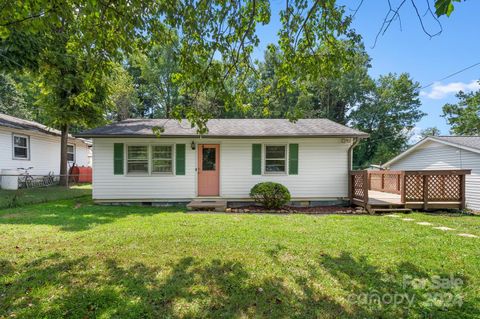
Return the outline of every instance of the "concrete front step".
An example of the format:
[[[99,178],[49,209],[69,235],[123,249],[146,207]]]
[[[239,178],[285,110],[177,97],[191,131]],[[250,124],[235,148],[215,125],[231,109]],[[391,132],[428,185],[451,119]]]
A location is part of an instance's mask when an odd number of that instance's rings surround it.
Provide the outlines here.
[[[222,212],[226,210],[227,206],[227,202],[222,200],[194,200],[187,204],[187,208],[190,210],[214,210],[220,212]]]

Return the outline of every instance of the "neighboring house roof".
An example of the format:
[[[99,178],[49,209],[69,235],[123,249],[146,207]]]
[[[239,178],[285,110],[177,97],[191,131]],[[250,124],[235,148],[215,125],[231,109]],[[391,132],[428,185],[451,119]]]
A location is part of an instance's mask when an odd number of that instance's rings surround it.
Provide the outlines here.
[[[331,121],[326,119],[302,119],[292,122],[286,119],[212,119],[207,122],[208,133],[202,136],[209,137],[242,138],[269,137],[368,137],[368,134]],[[171,119],[129,119],[123,121],[83,132],[76,135],[82,137],[155,137],[154,128],[162,128],[163,132],[159,135],[170,137],[199,137],[197,129],[192,127],[188,120],[183,120],[179,121]]]
[[[406,156],[429,141],[431,141],[470,151],[476,153],[480,153],[480,136],[430,136],[425,138],[405,151],[384,164],[381,166],[387,167]]]
[[[465,147],[477,150],[480,152],[480,136],[437,136],[432,138],[435,140],[441,140],[441,141],[449,143],[454,144],[460,147]]]
[[[0,127],[6,127],[21,130],[35,131],[56,136],[61,136],[61,131],[57,130],[36,122],[22,119],[8,115],[0,113]],[[91,144],[89,140],[80,139],[87,144]],[[75,138],[71,135],[69,135],[69,138]]]
[[[61,131],[46,126],[37,122],[22,119],[11,116],[4,114],[0,114],[0,126],[6,127],[23,130],[37,131],[48,134],[59,136],[61,135]]]

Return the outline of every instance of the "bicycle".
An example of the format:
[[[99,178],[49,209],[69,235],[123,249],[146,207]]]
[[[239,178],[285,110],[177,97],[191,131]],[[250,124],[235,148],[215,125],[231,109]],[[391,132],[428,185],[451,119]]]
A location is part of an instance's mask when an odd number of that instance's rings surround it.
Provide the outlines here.
[[[54,184],[54,172],[52,171],[50,171],[47,176],[44,176],[43,179],[43,186],[50,186]]]
[[[27,168],[17,168],[17,170],[23,170],[23,171],[18,178],[18,182],[19,188],[30,188],[32,187],[34,183],[34,179],[33,176],[30,175],[29,170],[33,169],[33,167],[29,167]]]

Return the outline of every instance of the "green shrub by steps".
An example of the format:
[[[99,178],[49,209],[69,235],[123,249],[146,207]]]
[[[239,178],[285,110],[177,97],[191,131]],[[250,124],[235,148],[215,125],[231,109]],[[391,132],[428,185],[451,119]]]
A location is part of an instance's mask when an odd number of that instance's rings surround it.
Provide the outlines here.
[[[280,208],[284,205],[290,201],[291,197],[289,190],[283,185],[278,183],[272,182],[263,182],[255,185],[250,191],[250,195],[255,201],[263,206],[268,209],[276,209]]]

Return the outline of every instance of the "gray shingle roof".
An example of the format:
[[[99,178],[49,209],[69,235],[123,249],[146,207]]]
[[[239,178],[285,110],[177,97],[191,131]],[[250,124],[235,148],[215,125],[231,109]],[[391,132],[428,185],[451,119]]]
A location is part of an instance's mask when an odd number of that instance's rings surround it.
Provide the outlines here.
[[[480,150],[480,136],[434,136],[431,138],[462,146]]]
[[[26,120],[15,117],[0,113],[0,127],[6,127],[21,130],[35,131],[56,136],[61,136],[61,131],[44,125],[37,122],[33,121]],[[87,144],[91,144],[92,142],[84,139],[80,139]],[[69,138],[75,139],[70,133]]]
[[[294,123],[284,119],[213,119],[208,121],[207,126],[209,130],[205,137],[249,138],[264,137],[367,137],[368,134],[331,121],[326,119],[300,119]],[[76,135],[80,137],[134,137],[139,136],[154,137],[153,129],[158,126],[164,129],[162,136],[175,137],[198,137],[197,129],[191,127],[190,123],[186,120],[179,121],[171,119],[129,119],[124,121],[93,129]]]
[[[0,126],[6,127],[23,130],[37,131],[48,134],[59,136],[61,135],[61,131],[46,126],[37,122],[22,119],[0,113]]]

